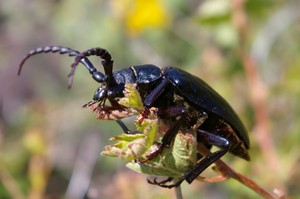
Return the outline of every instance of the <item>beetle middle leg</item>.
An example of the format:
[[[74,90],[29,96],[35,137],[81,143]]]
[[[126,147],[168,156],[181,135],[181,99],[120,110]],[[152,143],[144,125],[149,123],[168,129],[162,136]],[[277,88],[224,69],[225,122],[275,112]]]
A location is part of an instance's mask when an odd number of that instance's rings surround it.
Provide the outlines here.
[[[185,118],[183,117],[179,117],[181,118],[177,120],[174,125],[169,128],[163,137],[161,142],[155,150],[151,151],[152,152],[145,157],[147,158],[143,160],[139,160],[139,163],[145,163],[153,159],[159,155],[160,154],[161,154],[165,147],[169,147],[172,141],[175,137],[181,125]]]
[[[148,154],[144,160],[139,160],[139,162],[143,164],[144,163],[153,159],[159,155],[160,154],[161,154],[165,147],[169,147],[176,136],[178,132],[179,129],[182,125],[186,119],[188,111],[187,108],[183,107],[179,106],[181,107],[171,107],[163,109],[158,109],[158,114],[159,118],[168,119],[179,117],[168,130],[167,130],[162,138],[161,144],[157,145],[159,146],[149,154]]]
[[[193,120],[193,128],[197,129],[207,118],[207,116],[206,112],[198,112],[195,114],[185,107],[181,106],[177,107],[171,107],[163,109],[159,109],[158,114],[159,118],[166,120],[176,118],[176,121],[171,125],[162,138],[161,144],[157,145],[159,146],[149,154],[147,156],[145,160],[140,160],[140,163],[146,163],[146,162],[151,160],[158,156],[160,154],[161,154],[165,147],[170,147],[171,143],[175,138],[178,132],[181,127],[187,125],[186,122],[189,121]]]
[[[140,160],[140,163],[145,163],[150,160],[154,159],[156,157],[162,152],[165,147],[169,146],[174,139],[185,118],[186,114],[187,116],[187,111],[186,107],[182,106],[173,106],[175,107],[170,107],[162,109],[159,109],[158,114],[159,118],[164,119],[169,119],[179,117],[171,127],[169,128],[165,134],[162,139],[162,143],[153,151],[149,154],[145,160]],[[163,92],[170,84],[170,79],[166,78],[162,80],[162,82],[153,90],[152,90],[150,94],[148,94],[144,101],[145,110],[144,113],[144,117],[147,117],[147,113],[150,107],[157,101],[159,97]]]

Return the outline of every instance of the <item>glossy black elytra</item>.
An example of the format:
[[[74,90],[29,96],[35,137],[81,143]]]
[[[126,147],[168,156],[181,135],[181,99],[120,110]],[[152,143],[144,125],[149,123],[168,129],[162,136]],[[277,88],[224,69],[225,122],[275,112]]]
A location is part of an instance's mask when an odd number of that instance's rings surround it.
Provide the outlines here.
[[[154,181],[148,182],[164,187],[171,188],[180,185],[185,179],[189,184],[210,165],[220,158],[225,154],[229,152],[246,160],[250,160],[248,152],[249,145],[249,140],[247,132],[243,124],[235,112],[227,102],[214,90],[209,85],[199,78],[177,68],[172,67],[168,67],[161,69],[153,65],[149,65],[133,66],[113,73],[113,61],[110,54],[107,50],[100,48],[93,48],[80,53],[72,49],[58,46],[47,46],[32,50],[22,61],[20,65],[18,74],[20,74],[25,61],[30,57],[36,54],[52,52],[51,53],[69,54],[76,57],[69,75],[69,86],[71,86],[76,66],[81,63],[87,68],[94,80],[101,84],[93,96],[94,101],[99,102],[99,106],[104,106],[107,99],[111,104],[111,109],[117,109],[121,107],[117,104],[117,99],[123,97],[124,85],[128,83],[135,83],[144,103],[146,110],[144,114],[147,118],[147,109],[153,107],[157,107],[159,111],[159,117],[163,120],[172,120],[173,124],[163,137],[161,145],[149,155],[147,160],[151,160],[161,153],[164,148],[170,145],[179,129],[187,130],[193,128],[197,128],[197,141],[203,143],[207,146],[218,146],[220,149],[208,156],[204,157],[197,163],[195,167],[187,171],[177,183],[170,185],[166,184],[169,180],[160,182]],[[87,56],[99,56],[102,60],[102,64],[104,68],[104,74],[98,71],[88,59]],[[118,121],[125,133],[131,133],[122,122]]]

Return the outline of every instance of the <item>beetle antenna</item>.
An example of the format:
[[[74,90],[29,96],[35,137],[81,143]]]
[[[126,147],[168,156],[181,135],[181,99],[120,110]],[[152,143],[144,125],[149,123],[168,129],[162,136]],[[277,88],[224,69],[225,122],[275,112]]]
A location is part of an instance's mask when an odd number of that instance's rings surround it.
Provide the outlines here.
[[[102,63],[105,72],[106,78],[102,79],[102,83],[104,81],[106,81],[108,85],[111,85],[116,84],[112,71],[113,67],[113,61],[111,55],[106,49],[100,48],[92,48],[90,49],[89,49],[76,56],[75,61],[72,65],[72,69],[70,75],[72,75],[75,69],[79,62],[83,62],[81,60],[89,56],[98,56],[102,59],[103,59],[101,63]],[[88,69],[92,75],[94,72],[97,72],[96,69],[89,69],[88,67]],[[92,77],[97,81],[99,82],[94,76]]]
[[[80,55],[80,52],[72,49],[70,48],[59,46],[46,46],[44,47],[39,47],[30,51],[23,59],[20,64],[19,67],[18,71],[18,75],[20,75],[22,70],[23,66],[28,59],[32,56],[37,55],[35,54],[50,53],[55,53],[66,54],[68,53],[70,57]],[[100,72],[98,72],[90,61],[85,57],[83,57],[83,58],[79,60],[89,71],[92,74],[94,79],[99,82],[99,78],[102,82],[105,77],[105,75]],[[73,76],[75,72],[75,68],[73,66],[69,75],[68,86],[68,88],[71,88],[73,80]]]
[[[18,71],[18,75],[20,75],[24,64],[30,57],[36,55],[36,54],[49,53],[57,53],[64,54],[68,53],[70,57],[71,56],[76,56],[81,53],[72,49],[60,46],[46,46],[44,47],[39,47],[30,51],[23,59],[20,64],[19,67]]]
[[[79,62],[83,64],[88,70],[91,75],[92,75],[93,79],[100,83],[104,82],[105,81],[107,77],[102,73],[98,71],[97,70],[86,56],[79,56],[82,54],[78,53],[76,56],[75,62],[71,65],[71,70],[68,76],[69,77],[68,82],[68,88],[71,88],[73,81],[74,74],[77,66]]]

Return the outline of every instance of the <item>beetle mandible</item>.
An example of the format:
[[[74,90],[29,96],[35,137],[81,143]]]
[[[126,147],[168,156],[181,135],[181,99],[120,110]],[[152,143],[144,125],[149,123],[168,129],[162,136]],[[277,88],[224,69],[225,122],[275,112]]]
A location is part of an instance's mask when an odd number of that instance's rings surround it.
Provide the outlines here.
[[[178,68],[170,67],[160,68],[151,64],[129,67],[113,73],[113,61],[109,52],[102,48],[91,48],[81,53],[75,50],[69,48],[58,46],[47,46],[37,48],[29,52],[22,61],[19,68],[18,74],[20,74],[25,61],[30,57],[36,54],[52,52],[51,53],[69,54],[76,57],[69,75],[69,88],[71,85],[76,67],[80,62],[86,67],[94,80],[101,84],[94,93],[93,100],[90,104],[98,103],[99,108],[106,111],[123,108],[118,104],[117,99],[124,97],[123,91],[125,84],[131,83],[135,83],[146,108],[143,115],[146,119],[148,109],[155,107],[159,110],[158,115],[160,119],[173,121],[172,125],[162,138],[162,143],[148,156],[146,161],[150,160],[158,156],[164,148],[169,146],[180,129],[185,130],[192,128],[196,128],[197,136],[197,141],[202,143],[209,147],[216,146],[220,149],[211,154],[202,158],[195,167],[185,172],[183,176],[175,183],[170,185],[164,184],[169,181],[156,182],[156,180],[148,182],[164,187],[170,188],[178,186],[185,180],[190,183],[208,167],[225,154],[229,152],[246,160],[250,160],[248,152],[250,144],[246,128],[230,105],[213,89],[209,85],[199,78]],[[87,56],[97,56],[101,58],[104,69],[104,73],[99,72],[88,59]],[[116,120],[121,126],[125,133],[131,133],[121,120]],[[107,99],[110,103],[110,106],[106,106]]]

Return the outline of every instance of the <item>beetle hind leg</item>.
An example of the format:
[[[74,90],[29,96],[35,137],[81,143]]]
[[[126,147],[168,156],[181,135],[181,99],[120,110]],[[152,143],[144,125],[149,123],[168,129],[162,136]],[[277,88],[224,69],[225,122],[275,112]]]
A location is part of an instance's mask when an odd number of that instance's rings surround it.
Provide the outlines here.
[[[201,138],[202,141],[203,139],[203,143],[220,147],[221,149],[209,155],[204,157],[192,168],[186,172],[184,173],[183,177],[179,179],[176,183],[169,185],[167,185],[159,183],[158,185],[165,188],[171,188],[179,186],[184,180],[188,182],[189,184],[193,182],[201,173],[217,160],[221,158],[223,155],[227,153],[231,145],[230,141],[225,138],[222,137],[211,133],[210,132],[198,129],[197,132],[197,136]]]
[[[208,144],[220,147],[221,149],[207,156],[206,156],[197,163],[194,168],[191,169],[186,172],[183,177],[188,183],[190,183],[202,173],[203,171],[217,160],[221,158],[223,155],[227,153],[231,145],[230,141],[227,139],[222,137],[203,130],[198,129],[197,132],[197,136],[203,140],[203,142]]]

